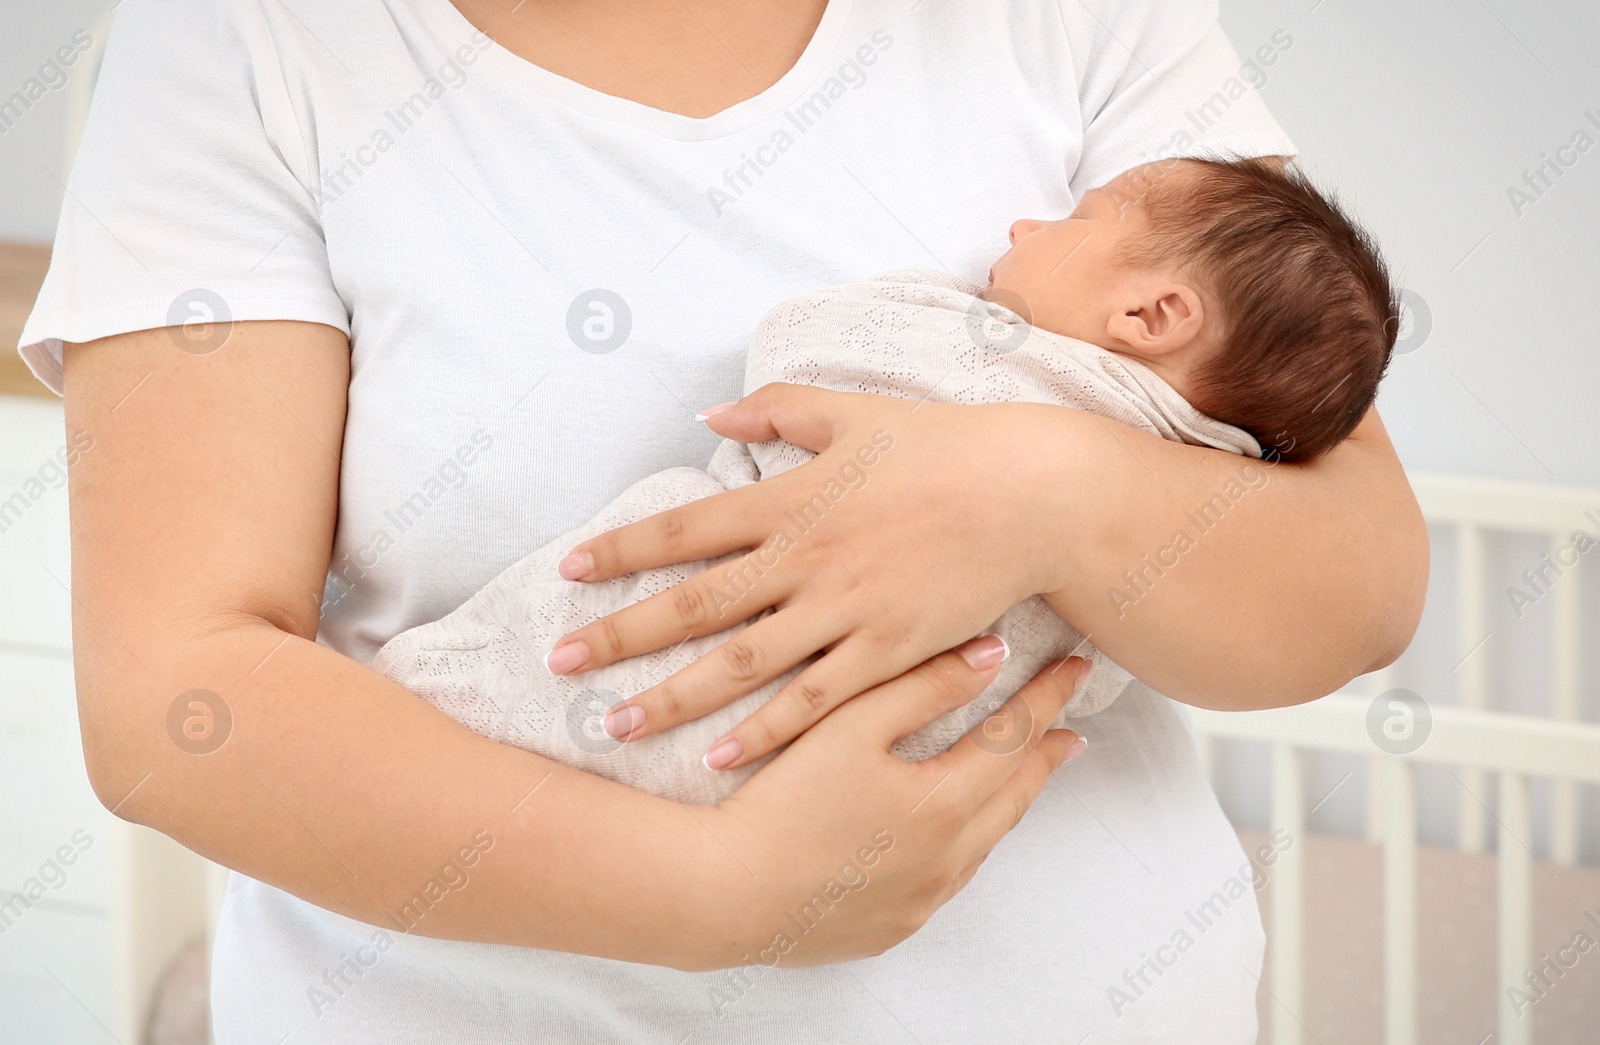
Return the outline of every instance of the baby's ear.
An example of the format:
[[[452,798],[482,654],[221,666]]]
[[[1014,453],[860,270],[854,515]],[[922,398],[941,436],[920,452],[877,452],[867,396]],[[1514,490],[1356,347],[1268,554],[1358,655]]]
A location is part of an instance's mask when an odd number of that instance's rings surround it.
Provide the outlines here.
[[[1149,284],[1126,308],[1115,311],[1109,318],[1107,333],[1114,339],[1127,345],[1132,352],[1150,355],[1163,355],[1185,347],[1198,338],[1204,325],[1204,306],[1199,294],[1189,285],[1172,280]]]

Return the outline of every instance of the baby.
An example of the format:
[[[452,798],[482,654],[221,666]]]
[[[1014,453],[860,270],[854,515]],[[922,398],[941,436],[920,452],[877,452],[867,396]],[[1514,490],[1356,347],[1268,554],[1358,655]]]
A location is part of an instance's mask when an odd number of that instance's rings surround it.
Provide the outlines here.
[[[1085,195],[1069,218],[1054,222],[1018,221],[986,287],[939,272],[908,270],[803,295],[776,306],[757,327],[747,359],[746,392],[775,381],[949,403],[1032,402],[1081,408],[1159,436],[1257,458],[1300,461],[1328,451],[1350,433],[1372,402],[1394,343],[1399,304],[1371,239],[1300,174],[1269,160],[1183,160],[1146,164]],[[573,546],[604,531],[796,467],[813,455],[783,440],[747,445],[725,440],[706,469],[677,468],[640,480],[586,525],[525,556],[446,617],[395,636],[376,655],[374,667],[477,732],[678,801],[712,805],[732,794],[767,758],[718,772],[701,757],[806,665],[699,719],[625,744],[600,726],[606,713],[720,646],[749,624],[579,675],[552,675],[543,659],[562,635],[737,557],[688,563],[587,585],[561,579],[557,565]],[[1088,657],[1092,668],[1055,725],[1096,713],[1114,700],[1131,679],[1035,597],[1013,607],[991,628],[1012,651],[995,680],[978,698],[896,744],[898,754],[920,760],[945,749],[993,712],[1042,667],[1068,654]],[[802,531],[838,497],[821,493],[791,516]],[[869,448],[863,448],[862,467],[830,484],[842,496],[867,480]],[[884,432],[869,451],[872,461],[892,451],[892,434]]]

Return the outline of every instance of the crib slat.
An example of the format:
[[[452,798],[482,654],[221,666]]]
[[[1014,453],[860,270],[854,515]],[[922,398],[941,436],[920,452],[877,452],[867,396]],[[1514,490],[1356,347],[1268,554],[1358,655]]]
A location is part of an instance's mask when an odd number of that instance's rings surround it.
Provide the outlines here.
[[[1553,678],[1553,718],[1572,722],[1579,718],[1579,592],[1578,577],[1558,579],[1552,596],[1554,605],[1552,666]],[[1579,793],[1575,781],[1555,780],[1552,793],[1552,857],[1558,864],[1571,865],[1577,862],[1579,842]],[[1557,556],[1568,542],[1558,532],[1550,537],[1550,556],[1559,566],[1566,566]]]
[[[1458,599],[1456,656],[1463,659],[1456,669],[1461,707],[1484,710],[1487,706],[1487,650],[1477,648],[1487,634],[1483,532],[1477,525],[1461,524],[1457,537],[1457,561]],[[1476,796],[1483,796],[1485,789],[1485,777],[1481,769],[1462,769],[1460,776],[1465,789],[1459,797],[1458,814],[1458,845],[1464,851],[1483,852],[1487,842],[1484,811]]]
[[[1367,841],[1381,843],[1384,837],[1387,811],[1386,802],[1385,782],[1387,777],[1387,759],[1375,756],[1367,759],[1366,764],[1367,794],[1366,829]]]
[[[1369,842],[1380,843],[1384,836],[1386,811],[1384,795],[1384,786],[1386,759],[1379,755],[1366,759],[1366,802],[1365,825],[1366,838]],[[1391,665],[1369,674],[1373,699],[1395,687],[1395,668]]]
[[[1417,915],[1417,822],[1415,776],[1413,763],[1396,758],[1386,760],[1386,813],[1384,851],[1385,1045],[1416,1045],[1418,1040]]]
[[[1499,1031],[1497,1045],[1529,1045],[1531,1038],[1531,1020],[1526,1013],[1518,1014],[1508,987],[1526,988],[1521,978],[1531,963],[1531,855],[1523,843],[1530,837],[1529,785],[1527,776],[1506,772],[1500,774],[1499,805],[1498,865],[1499,973]]]
[[[1291,843],[1273,868],[1271,901],[1273,946],[1270,983],[1277,1003],[1272,1015],[1272,1045],[1302,1045],[1304,998],[1304,882],[1305,808],[1301,753],[1290,744],[1273,745],[1272,825],[1287,832]]]

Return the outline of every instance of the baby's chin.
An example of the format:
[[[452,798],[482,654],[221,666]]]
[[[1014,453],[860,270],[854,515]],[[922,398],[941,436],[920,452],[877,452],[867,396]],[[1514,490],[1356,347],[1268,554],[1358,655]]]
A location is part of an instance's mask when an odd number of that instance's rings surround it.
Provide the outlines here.
[[[1025,298],[1015,291],[1004,285],[997,285],[992,282],[978,292],[977,296],[981,299],[1003,307],[1018,315],[1025,322],[1032,324],[1032,312]]]

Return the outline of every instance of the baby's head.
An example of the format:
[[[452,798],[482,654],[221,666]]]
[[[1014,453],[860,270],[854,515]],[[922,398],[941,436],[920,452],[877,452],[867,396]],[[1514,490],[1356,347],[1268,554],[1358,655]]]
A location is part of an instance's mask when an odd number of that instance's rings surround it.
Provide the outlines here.
[[[1299,172],[1268,159],[1222,160],[1181,159],[1147,163],[1084,195],[1070,217],[1056,222],[1018,221],[1011,228],[1012,248],[993,266],[984,296],[1017,312],[1035,326],[1137,358],[1155,371],[1201,412],[1250,432],[1270,453],[1284,460],[1312,459],[1348,436],[1373,402],[1397,334],[1399,305],[1382,258],[1370,237]]]

